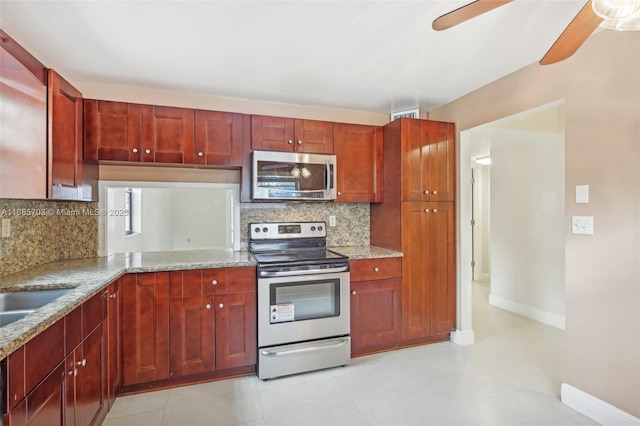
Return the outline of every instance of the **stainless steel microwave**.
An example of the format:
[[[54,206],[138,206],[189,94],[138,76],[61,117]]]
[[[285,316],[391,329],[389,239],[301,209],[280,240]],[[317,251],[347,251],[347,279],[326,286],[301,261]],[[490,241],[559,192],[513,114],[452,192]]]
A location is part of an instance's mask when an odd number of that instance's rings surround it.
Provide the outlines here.
[[[252,200],[299,200],[328,201],[336,199],[336,155],[267,151],[253,151],[252,190]]]

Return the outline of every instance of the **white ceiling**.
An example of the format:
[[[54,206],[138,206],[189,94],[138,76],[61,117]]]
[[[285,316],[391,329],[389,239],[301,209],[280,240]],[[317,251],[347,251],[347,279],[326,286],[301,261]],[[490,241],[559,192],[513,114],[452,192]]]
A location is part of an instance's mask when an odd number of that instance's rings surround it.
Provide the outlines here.
[[[424,111],[446,103],[540,59],[584,4],[586,0],[519,0],[443,32],[432,31],[431,23],[436,17],[469,2],[456,0],[408,1],[198,1],[0,1],[0,26],[46,65],[73,81],[88,81],[164,89],[209,95],[332,107],[380,113],[419,107]]]

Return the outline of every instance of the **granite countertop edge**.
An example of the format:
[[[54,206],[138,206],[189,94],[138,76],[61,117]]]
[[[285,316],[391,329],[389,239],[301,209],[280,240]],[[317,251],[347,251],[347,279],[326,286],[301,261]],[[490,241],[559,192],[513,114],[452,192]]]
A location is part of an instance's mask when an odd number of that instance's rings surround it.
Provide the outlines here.
[[[87,259],[61,260],[38,266],[16,273],[0,277],[0,293],[52,289],[70,289],[69,292],[33,312],[22,319],[0,328],[0,360],[4,359],[20,347],[99,292],[104,290],[107,285],[128,273],[163,272],[196,269],[210,269],[232,267],[251,267],[257,264],[249,252],[223,249],[146,253],[127,253]],[[329,249],[354,259],[397,257],[403,256],[401,252],[366,245],[364,246],[352,246],[332,247]]]

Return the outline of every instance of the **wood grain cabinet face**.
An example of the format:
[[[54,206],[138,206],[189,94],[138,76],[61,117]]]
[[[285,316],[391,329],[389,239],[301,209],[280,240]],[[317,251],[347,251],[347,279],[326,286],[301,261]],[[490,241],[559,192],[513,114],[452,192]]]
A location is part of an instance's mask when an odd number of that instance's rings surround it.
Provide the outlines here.
[[[231,368],[251,365],[256,363],[257,353],[257,300],[255,292],[245,292],[216,296],[215,301],[216,341],[216,368],[220,370]]]
[[[175,163],[193,163],[194,131],[194,110],[182,108],[144,105],[142,109],[142,127],[143,149],[142,157],[144,162]]]
[[[297,152],[320,153],[332,154],[334,147],[333,123],[324,121],[253,115],[251,119],[252,128],[251,147],[254,150],[291,151]]]
[[[383,146],[382,131],[381,127],[347,124],[334,124],[334,144],[337,161],[337,202],[380,202],[383,198]]]
[[[352,356],[358,356],[395,348],[400,335],[401,319],[401,280],[402,258],[386,258],[382,259],[351,260],[351,324]]]
[[[104,391],[107,409],[111,408],[115,402],[115,398],[120,389],[122,372],[121,369],[122,362],[121,341],[121,280],[119,279],[109,285],[105,293],[107,300],[107,308],[106,321],[104,325],[105,341],[105,362],[106,366],[105,379],[105,389]]]
[[[122,377],[122,385],[125,386],[162,380],[169,378],[169,274],[164,272],[154,273],[128,274],[122,278],[122,354],[123,358]]]
[[[241,166],[242,158],[242,142],[243,120],[242,114],[238,114],[223,112],[197,110],[195,113],[195,145],[193,162],[196,164],[228,166]]]
[[[84,99],[84,156],[85,160],[130,161],[142,161],[142,122],[141,105],[122,102],[116,102],[88,99]]]

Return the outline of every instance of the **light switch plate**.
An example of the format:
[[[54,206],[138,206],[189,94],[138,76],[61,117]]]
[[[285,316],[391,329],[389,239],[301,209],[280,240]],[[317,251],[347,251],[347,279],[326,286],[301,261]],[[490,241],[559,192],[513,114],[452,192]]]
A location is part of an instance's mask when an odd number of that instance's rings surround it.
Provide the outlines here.
[[[10,237],[11,232],[10,223],[10,219],[2,219],[2,230],[1,235],[2,233],[2,238],[6,238]]]
[[[329,215],[329,226],[331,227],[335,227],[336,225],[336,216],[331,215],[330,217]]]
[[[594,229],[593,222],[593,216],[572,216],[572,234],[594,235],[593,227]]]
[[[576,187],[575,202],[578,203],[589,203],[589,185],[577,185]]]

